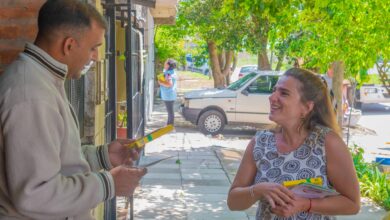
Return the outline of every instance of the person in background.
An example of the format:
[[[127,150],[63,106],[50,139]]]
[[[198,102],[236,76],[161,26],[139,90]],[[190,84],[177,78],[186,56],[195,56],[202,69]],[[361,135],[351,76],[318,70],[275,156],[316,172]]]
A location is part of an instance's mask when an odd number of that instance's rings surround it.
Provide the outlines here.
[[[335,96],[332,88],[333,84],[333,80],[334,72],[332,64],[329,64],[327,72],[323,75],[321,75],[321,78],[326,86],[327,90],[328,90],[331,102],[331,106],[332,105],[335,112],[336,114],[337,110],[337,101],[335,98]]]
[[[324,75],[325,76],[323,76],[326,81],[328,88],[328,90],[331,90],[332,88],[332,82],[334,74],[334,72],[332,64],[330,64],[327,71]]]
[[[326,87],[319,77],[310,71],[298,68],[293,68],[286,71],[274,88],[273,92],[269,98],[270,110],[269,119],[276,123],[276,127],[269,130],[258,131],[248,145],[235,178],[229,191],[227,200],[228,206],[231,210],[246,210],[255,203],[259,203],[255,219],[279,219],[283,217],[290,219],[331,219],[335,215],[349,215],[358,213],[360,205],[359,185],[351,156],[347,147],[340,136],[340,129],[337,124]],[[321,178],[325,188],[334,189],[341,194],[320,199],[311,199],[299,197],[282,185],[284,181],[296,180],[317,177]]]
[[[343,113],[343,114],[347,114],[346,113],[348,110],[350,106],[348,95],[348,89],[350,86],[351,85],[349,80],[345,79],[344,79],[342,83],[342,103],[343,109],[342,107]]]
[[[74,111],[67,98],[64,86],[65,79],[78,79],[85,66],[89,65],[91,61],[96,61],[98,48],[103,42],[106,25],[105,20],[93,6],[78,0],[47,0],[41,8],[38,17],[38,34],[34,44],[27,43],[24,50],[14,62],[10,64],[0,78],[0,219],[65,219],[84,220],[93,219],[90,211],[100,203],[109,200],[116,196],[131,196],[147,170],[127,167],[138,157],[138,152],[129,149],[125,146],[135,140],[117,140],[101,146],[82,146],[79,134],[79,125]]]
[[[169,124],[173,125],[174,123],[174,103],[177,97],[176,86],[177,88],[177,76],[175,72],[176,65],[176,61],[172,59],[168,59],[164,64],[164,68],[163,77],[158,77],[158,82],[160,86],[160,90],[161,98],[164,101],[168,115],[167,124]]]

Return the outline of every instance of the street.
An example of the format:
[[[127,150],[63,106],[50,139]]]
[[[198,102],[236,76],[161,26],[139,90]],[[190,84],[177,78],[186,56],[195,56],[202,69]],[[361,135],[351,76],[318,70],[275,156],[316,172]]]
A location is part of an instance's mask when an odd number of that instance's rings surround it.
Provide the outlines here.
[[[370,161],[375,160],[376,156],[386,157],[390,157],[390,103],[382,103],[380,104],[367,104],[363,105],[362,110],[363,115],[362,116],[358,123],[362,129],[352,129],[351,136],[350,144],[356,144],[361,147],[365,150],[365,160]]]

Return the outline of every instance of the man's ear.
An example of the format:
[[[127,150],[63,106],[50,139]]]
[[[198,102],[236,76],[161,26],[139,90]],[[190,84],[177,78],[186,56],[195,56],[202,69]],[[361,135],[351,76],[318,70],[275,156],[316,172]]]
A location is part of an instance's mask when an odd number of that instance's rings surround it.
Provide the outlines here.
[[[63,45],[62,47],[63,51],[63,55],[69,55],[75,45],[75,39],[74,39],[71,37],[66,37],[63,41]]]

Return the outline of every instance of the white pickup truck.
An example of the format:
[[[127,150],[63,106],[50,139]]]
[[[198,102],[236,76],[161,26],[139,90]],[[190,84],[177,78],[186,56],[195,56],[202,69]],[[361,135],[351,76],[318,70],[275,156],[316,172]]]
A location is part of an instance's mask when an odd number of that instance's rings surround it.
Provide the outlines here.
[[[382,85],[367,84],[363,84],[360,89],[361,90],[357,90],[356,96],[355,107],[357,108],[361,108],[362,104],[369,103],[390,103],[390,95],[387,91],[386,88]]]

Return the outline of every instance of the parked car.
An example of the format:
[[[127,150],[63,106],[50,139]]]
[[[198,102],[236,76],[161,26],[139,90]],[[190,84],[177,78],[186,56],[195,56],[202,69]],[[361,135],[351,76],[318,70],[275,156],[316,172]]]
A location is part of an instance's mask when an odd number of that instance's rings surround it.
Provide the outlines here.
[[[257,65],[246,65],[248,66],[243,66],[241,67],[239,72],[238,77],[241,78],[249,73],[257,70],[258,69]]]
[[[241,78],[247,74],[249,73],[257,70],[257,65],[244,65],[246,66],[237,67],[233,73],[231,77],[231,82],[233,82]]]
[[[198,72],[199,72],[205,75],[210,75],[210,70],[207,59],[204,61],[202,65],[198,66],[194,64],[196,63],[195,61],[191,54],[187,54],[186,56],[187,68],[189,71]]]
[[[280,76],[284,72],[272,71],[253,71],[251,72],[224,89],[212,89],[198,90],[185,93],[181,108],[181,112],[184,118],[196,125],[202,133],[214,135],[220,133],[224,128],[226,124],[266,124],[270,123],[268,116],[270,109],[268,98],[271,93],[273,88]]]

